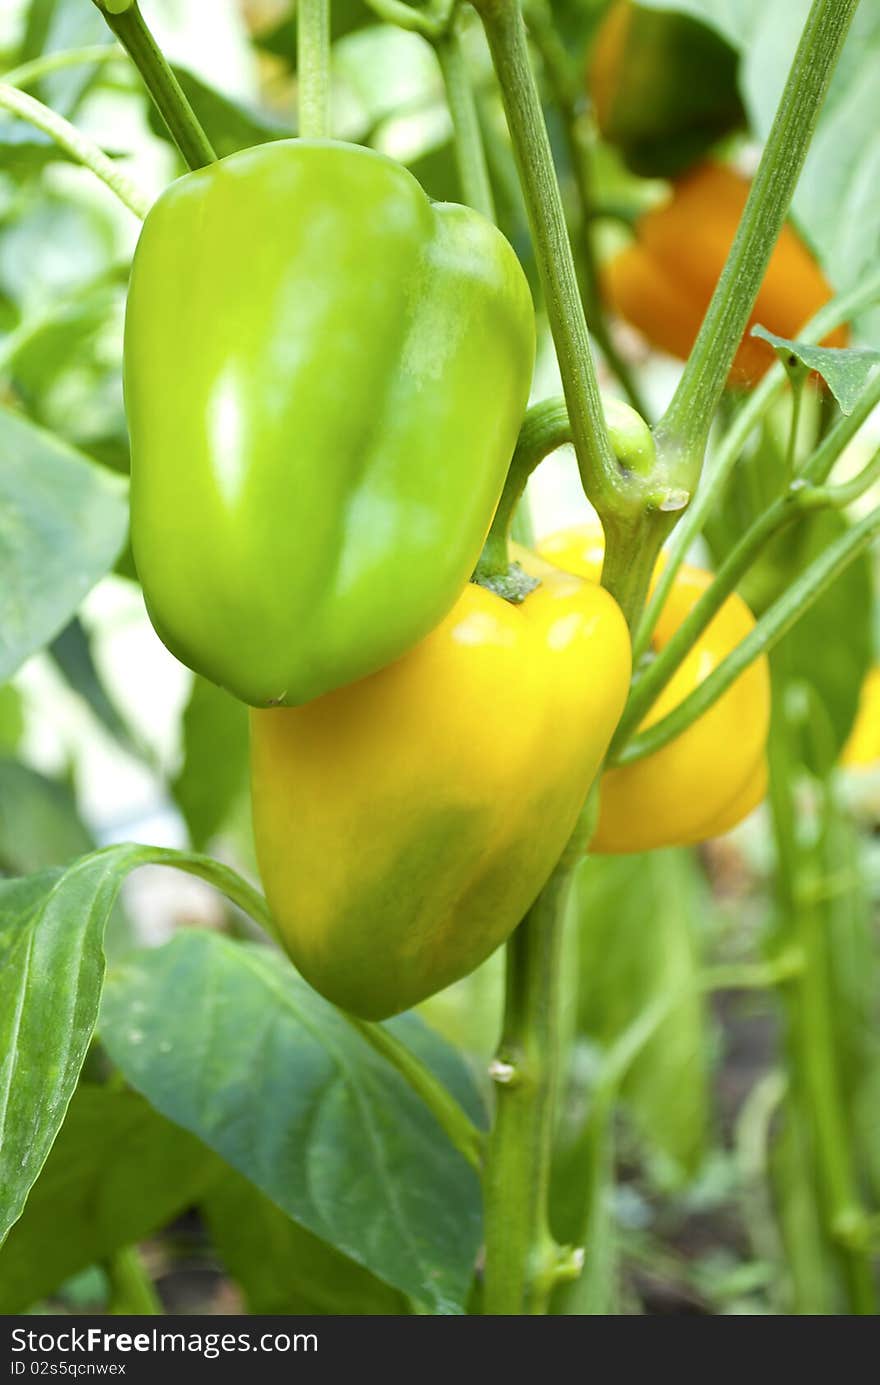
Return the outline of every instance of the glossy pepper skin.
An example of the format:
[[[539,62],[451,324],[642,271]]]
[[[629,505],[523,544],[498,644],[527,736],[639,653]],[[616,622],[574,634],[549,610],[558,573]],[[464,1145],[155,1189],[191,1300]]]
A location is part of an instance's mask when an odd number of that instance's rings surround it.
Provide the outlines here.
[[[630,170],[645,177],[668,177],[679,173],[704,156],[713,144],[745,121],[737,88],[737,56],[717,32],[686,14],[644,7],[629,0],[613,0],[598,30],[591,49],[587,75],[588,88],[601,135],[619,150]]]
[[[607,770],[601,781],[599,821],[590,851],[612,854],[642,851],[664,846],[692,844],[728,831],[752,811],[767,792],[765,748],[770,718],[769,662],[763,657],[745,670],[726,693],[680,736],[658,751],[630,765]],[[660,720],[706,678],[754,626],[754,617],[736,593],[728,598],[645,717],[642,728]],[[564,531],[542,541],[539,552],[551,562],[594,581],[599,575],[603,554],[602,538],[593,527]],[[658,652],[671,638],[712,580],[710,573],[686,565],[681,568],[656,627],[652,648]]]
[[[291,958],[311,984],[337,1005],[367,1019],[379,1019],[410,1007],[470,972],[506,939],[532,904],[564,848],[623,707],[630,675],[630,641],[621,611],[605,590],[518,553],[518,558],[541,582],[518,606],[470,583],[446,619],[405,657],[368,678],[295,709],[254,710],[251,714],[252,802],[258,860],[267,898]]]
[[[610,261],[603,271],[603,292],[613,309],[637,328],[655,347],[682,360],[688,357],[729,251],[749,192],[749,181],[727,166],[712,162],[703,164],[675,182],[669,200],[644,214],[636,223],[635,241]],[[732,386],[747,387],[756,383],[776,358],[767,342],[749,336],[752,325],[759,323],[780,336],[794,339],[809,319],[832,297],[832,291],[809,251],[790,225],[785,225],[774,251],[727,382]],[[824,346],[843,346],[848,339],[845,329],[838,329],[824,339]]]
[[[534,357],[534,321],[529,289],[515,254],[496,227],[466,207],[431,203],[411,173],[383,156],[355,145],[296,140],[253,147],[181,178],[164,191],[147,216],[135,256],[126,318],[125,395],[132,449],[132,536],[135,559],[151,618],[162,640],[183,662],[252,705],[299,704],[378,669],[408,650],[449,612],[474,567],[499,496],[528,396]]]
[[[876,767],[880,760],[880,666],[874,666],[867,673],[862,683],[857,714],[841,755],[841,764],[848,768],[857,769]]]

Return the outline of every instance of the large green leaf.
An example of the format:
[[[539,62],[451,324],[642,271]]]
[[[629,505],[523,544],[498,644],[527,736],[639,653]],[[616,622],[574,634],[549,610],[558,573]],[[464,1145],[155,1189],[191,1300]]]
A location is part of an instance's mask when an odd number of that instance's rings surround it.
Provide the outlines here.
[[[220,936],[191,932],[109,974],[101,1023],[102,1040],[130,1082],[164,1114],[193,1132],[307,1229],[388,1283],[443,1314],[463,1311],[480,1239],[480,1203],[477,1176],[443,1136],[431,1113],[397,1072],[352,1028],[344,1017],[307,986],[285,961],[265,947],[235,943]],[[403,1022],[402,1033],[417,1032],[423,1046],[429,1039],[412,1016]],[[453,1059],[437,1037],[430,1046],[445,1067]],[[462,1066],[457,1081],[469,1081]]]
[[[0,682],[10,676],[26,658],[52,639],[73,615],[86,593],[113,565],[124,543],[127,527],[126,483],[8,410],[0,409]]]
[[[197,1140],[159,1115],[138,1094],[82,1084],[75,1095],[63,1127],[23,1213],[0,1252],[0,1314],[20,1313],[57,1288],[67,1277],[158,1230],[198,1199],[221,1169],[218,1161]]]
[[[297,1223],[245,1178],[231,1171],[212,1185],[200,1208],[222,1262],[244,1292],[249,1312],[256,1314],[400,1315],[408,1311],[406,1298]]]
[[[102,943],[105,926],[117,895],[125,853],[138,849],[124,848],[83,858],[66,872],[50,870],[24,878],[0,882],[0,1242],[17,1219],[55,1139],[76,1086],[96,1022],[104,968]]]

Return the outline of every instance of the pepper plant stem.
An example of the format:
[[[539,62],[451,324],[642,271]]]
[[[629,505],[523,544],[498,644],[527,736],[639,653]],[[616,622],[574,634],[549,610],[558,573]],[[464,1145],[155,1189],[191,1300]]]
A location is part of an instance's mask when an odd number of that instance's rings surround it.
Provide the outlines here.
[[[777,860],[776,880],[781,934],[803,957],[802,972],[784,993],[788,1028],[788,1058],[790,1119],[804,1123],[809,1132],[809,1162],[815,1171],[823,1231],[840,1265],[850,1312],[855,1315],[874,1315],[877,1309],[869,1246],[863,1233],[868,1221],[859,1197],[838,1063],[828,978],[829,946],[823,914],[815,898],[803,886],[811,881],[815,870],[808,854],[816,848],[799,844],[793,789],[798,761],[791,747],[785,707],[787,686],[785,651],[781,649],[774,663],[774,708],[768,752],[770,775],[770,801]],[[799,1312],[811,1312],[809,1306],[797,1305]]]
[[[578,107],[581,76],[578,66],[570,59],[554,22],[546,0],[528,0],[525,10],[527,28],[541,58],[553,99],[561,117],[566,147],[577,201],[579,254],[577,260],[581,293],[589,329],[599,346],[607,364],[619,382],[629,402],[646,419],[648,412],[632,370],[617,348],[608,326],[599,288],[599,276],[593,244],[594,209],[590,172],[590,155],[584,132],[584,121]]]
[[[703,478],[695,496],[678,525],[668,547],[665,565],[639,623],[633,646],[634,664],[648,649],[658,619],[689,549],[703,528],[709,515],[721,496],[733,469],[751,434],[785,388],[787,377],[784,366],[777,362],[743,404],[719,445],[710,470]],[[847,321],[880,298],[880,271],[846,294],[839,296],[823,307],[798,336],[805,343],[818,343],[827,332]]]
[[[496,1083],[496,1113],[490,1136],[484,1177],[485,1259],[483,1312],[488,1315],[543,1314],[553,1285],[573,1272],[572,1255],[554,1243],[546,1218],[554,1108],[558,1080],[560,977],[563,925],[572,872],[591,834],[594,806],[591,793],[578,826],[547,884],[507,944],[505,1010],[501,1041],[491,1071]]]
[[[681,1003],[696,993],[707,993],[726,989],[759,990],[780,987],[801,972],[803,960],[795,950],[789,950],[768,963],[724,964],[705,970],[692,985],[659,995],[628,1025],[605,1053],[591,1095],[589,1115],[579,1139],[579,1158],[585,1174],[586,1194],[581,1240],[589,1249],[583,1274],[571,1287],[563,1305],[566,1315],[607,1315],[611,1310],[608,1291],[609,1262],[614,1256],[614,1230],[610,1222],[615,1163],[614,1114],[623,1081],[636,1060]]]
[[[861,397],[852,414],[841,417],[809,459],[788,490],[757,518],[724,560],[712,583],[658,656],[636,680],[612,744],[612,755],[621,749],[664,689],[712,618],[769,542],[794,519],[808,511],[828,507],[842,507],[859,498],[876,480],[880,458],[876,454],[854,478],[838,485],[823,485],[839,456],[880,402],[880,378],[879,374]]]
[[[126,50],[140,73],[155,105],[189,169],[194,170],[213,162],[217,157],[177,79],[145,22],[135,0],[119,12],[118,5],[107,0],[95,0],[109,28]]]
[[[0,107],[45,133],[76,162],[86,167],[105,183],[123,204],[136,216],[142,219],[147,213],[149,200],[99,147],[78,131],[72,124],[44,105],[16,87],[0,83]]]
[[[508,547],[512,523],[530,476],[541,460],[561,446],[571,442],[571,428],[564,399],[552,398],[534,405],[528,410],[521,429],[500,500],[474,575],[477,582],[493,587],[493,579],[506,578],[510,568]]]
[[[801,514],[823,508],[842,507],[859,498],[875,481],[880,471],[880,452],[876,452],[860,473],[847,482],[832,486],[805,484],[805,479],[799,479],[756,520],[726,557],[712,582],[658,656],[636,680],[612,744],[612,755],[623,746],[667,685],[711,620],[770,541]],[[803,474],[821,483],[836,458],[836,451],[822,447]],[[845,425],[848,441],[850,418],[843,418],[837,426]]]
[[[147,1273],[139,1252],[136,1246],[127,1246],[115,1253],[106,1264],[107,1274],[110,1285],[110,1313],[123,1315],[162,1315],[164,1310],[155,1288]]]
[[[828,547],[763,615],[751,631],[694,691],[663,718],[629,741],[616,759],[615,764],[628,764],[653,753],[680,735],[720,697],[752,662],[775,646],[831,584],[869,545],[880,530],[880,505]]]
[[[474,95],[464,56],[458,24],[454,23],[435,42],[435,49],[443,78],[449,110],[453,125],[456,160],[464,201],[494,222],[495,218],[494,200]]]
[[[99,45],[92,45],[46,53],[3,73],[2,80],[6,83],[20,87],[27,87],[56,72],[75,66],[103,65],[109,62],[124,60],[125,54],[115,43]]]
[[[525,27],[517,0],[476,0],[476,6],[484,25],[496,69],[533,236],[548,315],[572,427],[572,437],[585,491],[600,513],[618,503],[619,484],[616,464],[608,437],[562,202],[539,98],[529,60]]]
[[[562,912],[567,875],[557,869],[552,888],[546,888],[508,943],[506,958],[506,1003],[503,1037],[493,1069],[498,1091],[495,1119],[491,1133],[484,1187],[486,1252],[483,1309],[487,1315],[518,1315],[539,1311],[532,1289],[553,1249],[545,1219],[549,1155],[548,1147],[549,1113],[555,1092]]]
[[[678,457],[684,473],[691,469],[696,483],[711,425],[736,349],[741,339],[787,211],[809,147],[824,97],[859,0],[813,0],[733,245],[671,403],[657,429],[658,450]]]
[[[330,0],[297,0],[297,71],[299,114],[299,136],[306,138],[327,138],[330,133]]]

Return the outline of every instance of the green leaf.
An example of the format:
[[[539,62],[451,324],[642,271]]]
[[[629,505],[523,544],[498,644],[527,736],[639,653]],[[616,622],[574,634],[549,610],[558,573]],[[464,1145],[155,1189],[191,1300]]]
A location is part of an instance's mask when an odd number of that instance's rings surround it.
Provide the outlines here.
[[[43,51],[47,41],[53,17],[60,0],[29,0],[26,9],[21,45],[16,60],[16,65],[30,60],[40,55]]]
[[[63,162],[76,162],[54,140],[22,121],[3,118],[0,122],[0,164],[4,173],[18,179],[39,173],[50,163]]]
[[[291,125],[268,112],[227,96],[209,85],[186,68],[174,65],[174,73],[219,158],[245,148],[279,139],[290,138],[295,132]],[[173,143],[164,121],[150,104],[149,118],[152,129],[159,136]]]
[[[284,960],[267,948],[236,943],[220,936],[191,932],[109,974],[100,1028],[104,1044],[127,1077],[161,1112],[193,1132],[308,1230],[388,1283],[443,1314],[461,1312],[467,1295],[480,1239],[480,1204],[477,1177],[442,1133],[433,1116],[400,1075],[371,1048],[337,1011],[307,986]]]
[[[874,368],[880,360],[880,350],[864,348],[828,348],[804,344],[778,336],[760,325],[752,327],[751,335],[767,341],[774,349],[781,362],[790,370],[794,362],[798,363],[808,371],[815,371],[826,381],[844,415],[851,414],[864,390]]]
[[[20,692],[13,684],[0,685],[0,752],[9,752],[16,748],[24,732],[25,727],[23,701]]]
[[[136,844],[119,844],[82,857],[65,871],[55,869],[0,883],[0,1243],[21,1214],[28,1192],[39,1174],[65,1116],[95,1028],[104,973],[103,939],[125,873],[142,864],[178,865],[215,885],[259,919],[265,907],[261,897],[228,868],[207,858]]]
[[[88,856],[65,873],[55,870],[0,884],[0,1129],[0,1242],[22,1211],[29,1190],[39,1174],[60,1127],[75,1088],[96,1021],[104,968],[102,941],[105,924],[119,887],[119,873],[113,855]]]
[[[236,805],[247,792],[249,766],[248,747],[248,719],[246,706],[208,680],[196,676],[183,718],[184,763],[170,790],[185,819],[193,847],[200,851],[215,837]]]
[[[72,1100],[65,1122],[22,1216],[0,1251],[0,1314],[20,1313],[54,1291],[69,1276],[160,1229],[198,1199],[221,1169],[216,1159],[197,1140],[159,1115],[138,1094],[82,1084]]]
[[[74,618],[51,643],[50,654],[69,685],[84,701],[107,732],[128,752],[142,758],[146,753],[110,698],[101,679],[93,658],[89,636],[80,621]]]
[[[44,395],[63,373],[69,372],[75,361],[80,370],[95,360],[95,348],[121,304],[121,277],[118,268],[104,270],[94,278],[66,293],[61,301],[27,315],[3,345],[3,363],[14,381],[17,394],[27,399]]]
[[[405,1297],[288,1217],[278,1206],[240,1175],[232,1172],[212,1187],[199,1207],[221,1260],[244,1293],[251,1314],[403,1315],[409,1311]]]
[[[64,865],[91,850],[94,844],[77,811],[73,795],[66,785],[42,775],[14,759],[0,758],[0,870],[16,875],[28,875],[55,865]]]
[[[583,980],[579,1010],[579,1031],[607,1048],[659,995],[691,991],[672,1012],[632,1065],[622,1088],[626,1102],[643,1136],[684,1172],[693,1173],[702,1158],[707,1131],[708,1103],[706,1060],[707,1043],[705,1001],[695,988],[700,964],[699,929],[706,910],[706,893],[692,854],[684,851],[661,851],[633,857],[588,857],[579,869],[573,893],[580,943],[579,973]]]
[[[113,566],[127,533],[127,489],[125,482],[8,410],[0,409],[0,654],[0,681],[4,681],[30,656],[65,626],[88,591]]]

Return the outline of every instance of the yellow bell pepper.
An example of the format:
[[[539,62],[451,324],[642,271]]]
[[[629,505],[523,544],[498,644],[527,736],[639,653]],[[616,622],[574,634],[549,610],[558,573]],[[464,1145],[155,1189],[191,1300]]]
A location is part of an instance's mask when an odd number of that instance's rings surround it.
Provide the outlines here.
[[[267,898],[290,956],[306,978],[331,1001],[363,1018],[379,1019],[410,1007],[471,971],[510,935],[542,888],[569,838],[623,708],[630,679],[630,638],[620,609],[604,589],[519,552],[518,557],[540,584],[517,606],[471,582],[445,620],[401,659],[370,676],[296,708],[251,710],[252,798],[257,855]]]
[[[723,696],[674,741],[640,761],[606,771],[601,781],[599,823],[590,850],[601,853],[637,852],[670,845],[695,843],[729,830],[757,806],[766,792],[765,748],[770,716],[769,665],[764,657],[746,669]],[[755,621],[742,599],[734,593],[726,601],[680,666],[640,725],[644,728],[657,722],[684,700],[750,631]],[[597,581],[604,555],[601,534],[589,527],[564,531],[544,539],[539,546],[540,554],[560,567]],[[710,573],[686,565],[681,568],[657,624],[652,647],[658,653],[677,630],[712,580]]]
[[[875,666],[867,674],[862,684],[857,715],[841,755],[841,763],[848,768],[867,768],[880,764],[880,667]]]

